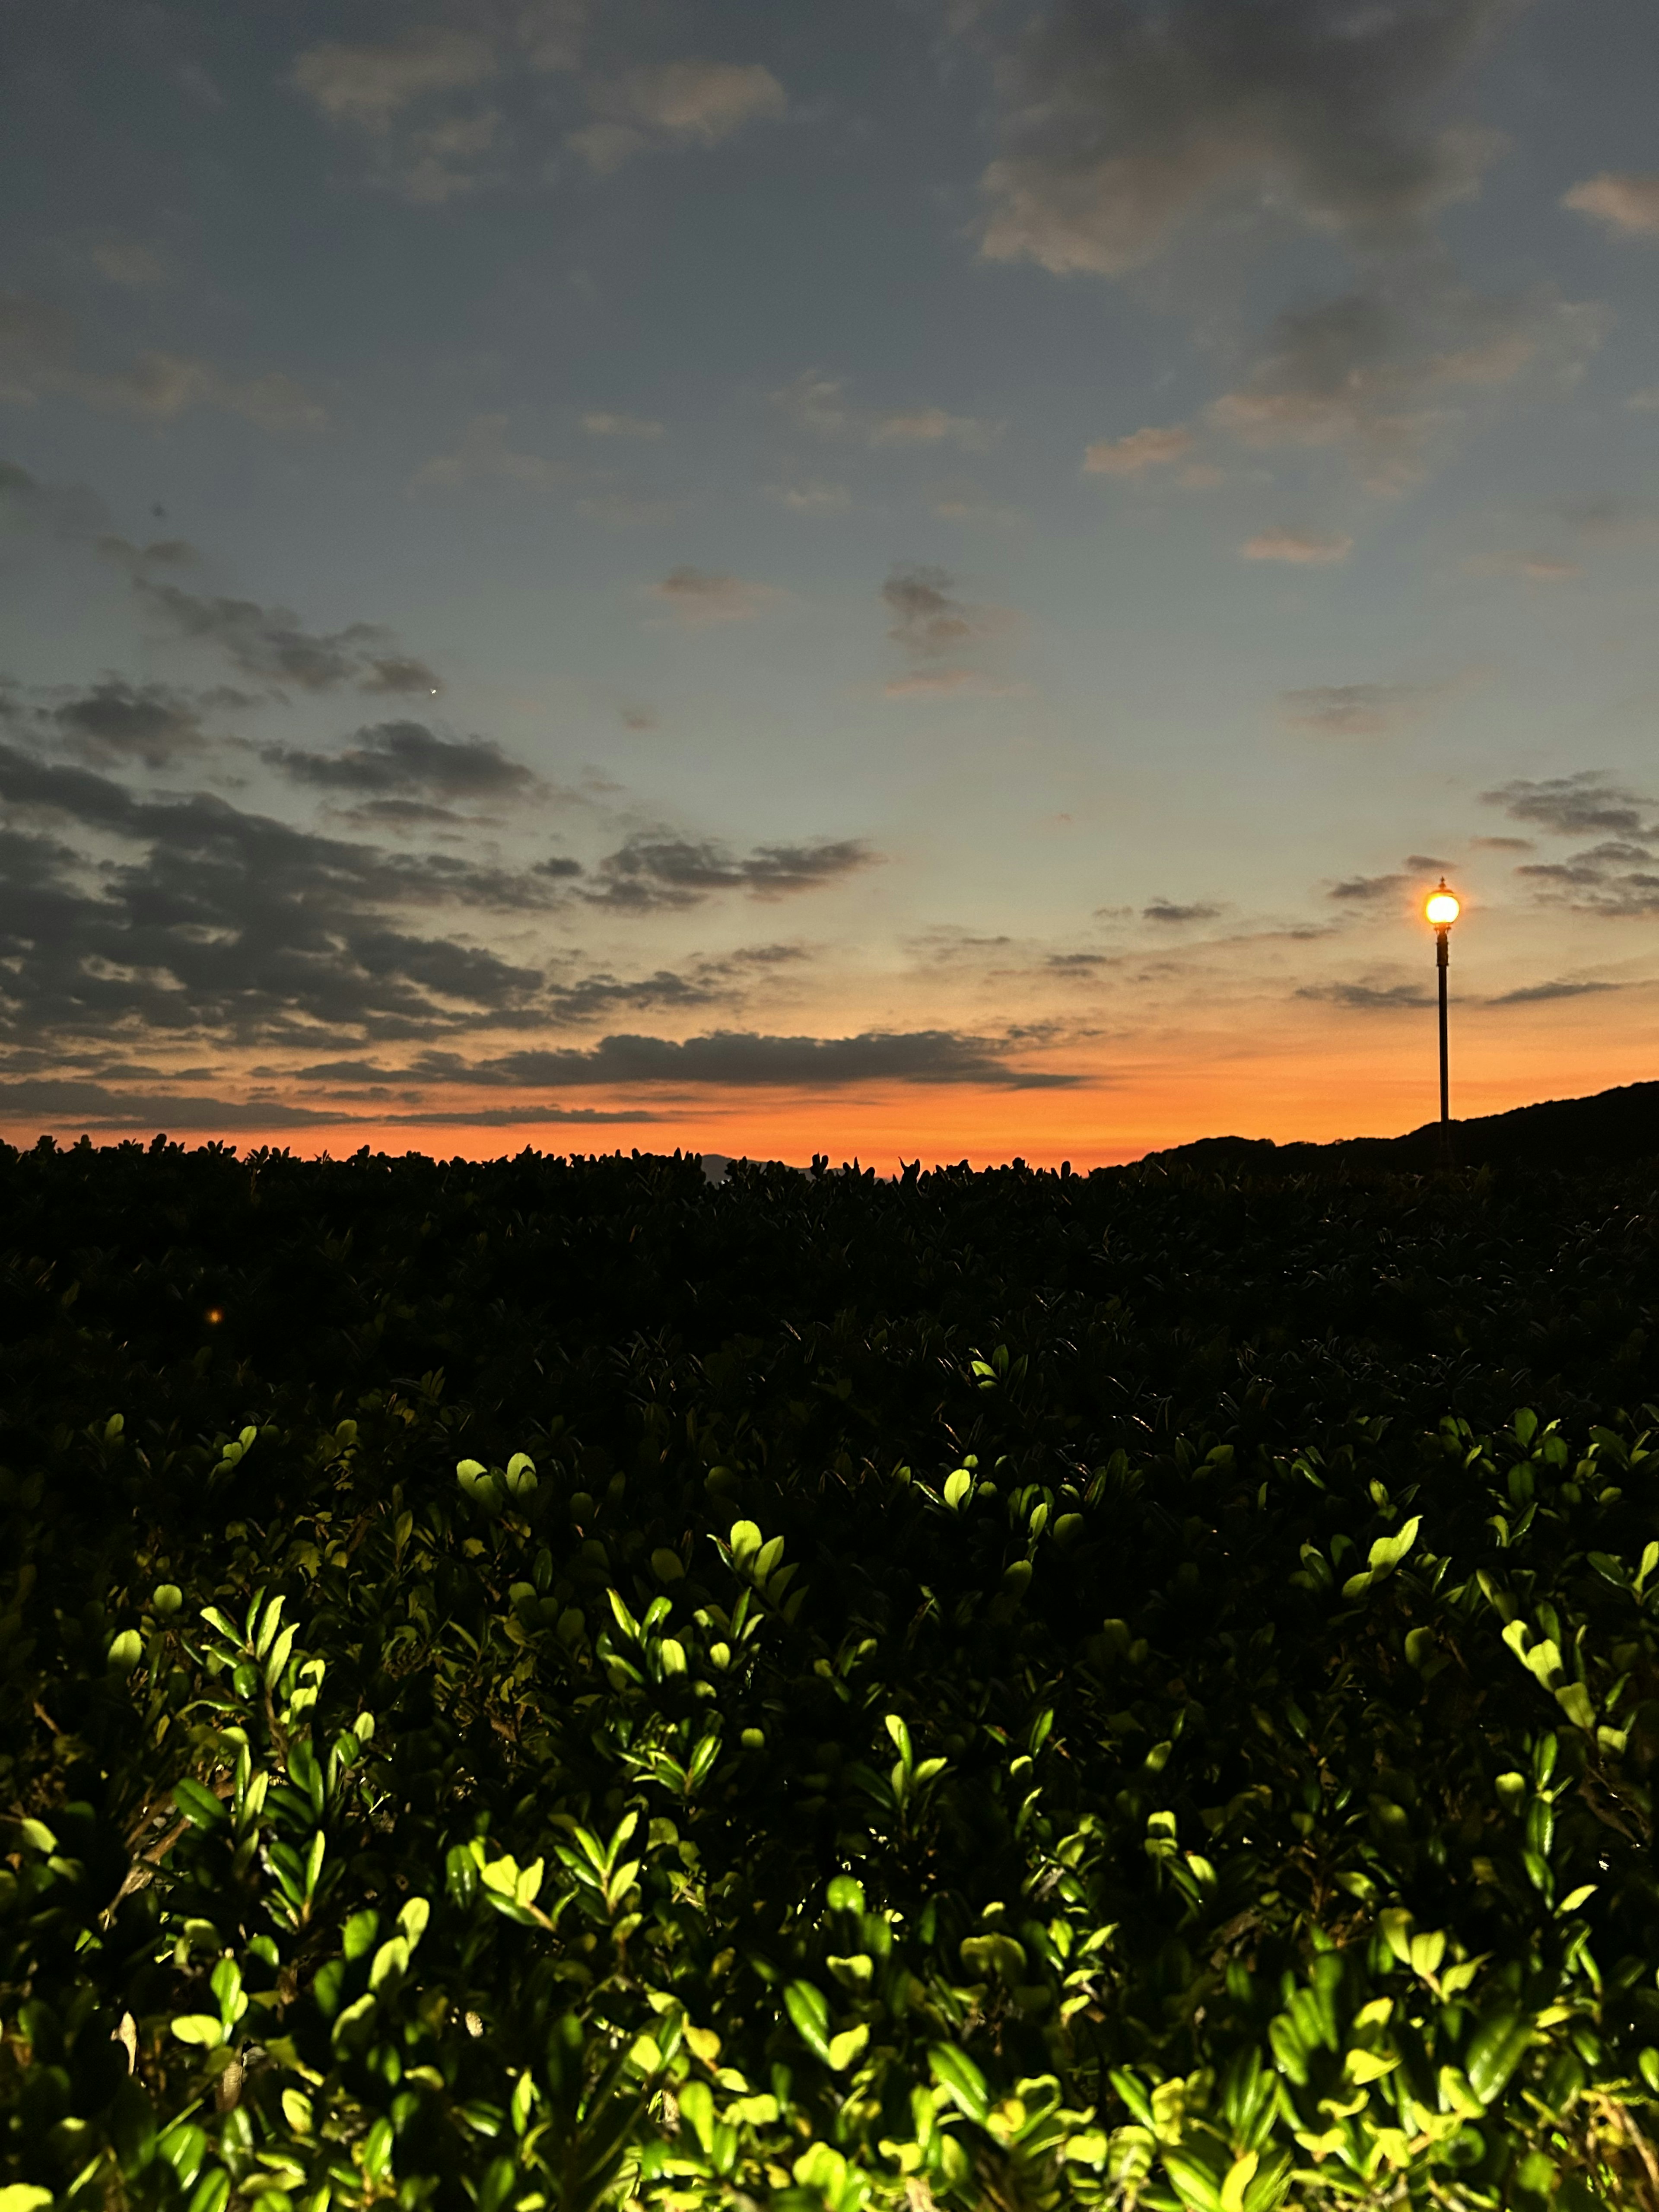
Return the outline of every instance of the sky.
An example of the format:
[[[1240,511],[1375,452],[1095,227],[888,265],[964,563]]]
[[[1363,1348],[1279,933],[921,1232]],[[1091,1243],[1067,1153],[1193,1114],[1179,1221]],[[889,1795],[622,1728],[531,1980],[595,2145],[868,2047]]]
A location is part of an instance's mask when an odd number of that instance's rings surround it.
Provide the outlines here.
[[[64,1],[11,14],[0,145],[0,1133],[471,1154],[691,1149],[753,1157],[1108,1163],[1206,1133],[1322,1139],[1410,1129],[1437,1111],[1433,941],[1420,902],[1443,873],[1465,902],[1451,941],[1453,1113],[1469,1115],[1659,1076],[1659,12],[1629,0],[380,0]]]

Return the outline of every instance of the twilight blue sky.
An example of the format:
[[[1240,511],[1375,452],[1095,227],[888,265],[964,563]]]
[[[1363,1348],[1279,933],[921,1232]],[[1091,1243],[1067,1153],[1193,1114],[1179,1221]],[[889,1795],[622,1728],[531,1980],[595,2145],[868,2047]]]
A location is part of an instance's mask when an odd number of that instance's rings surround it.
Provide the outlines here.
[[[65,3],[13,15],[0,200],[0,1128],[156,1128],[319,1145],[538,1146],[1108,1158],[1222,1127],[1285,1136],[1407,1127],[1432,1110],[1431,956],[1413,904],[1443,866],[1469,902],[1455,943],[1463,1111],[1656,1075],[1659,495],[1659,16],[1638,0],[844,0],[836,8],[568,0],[216,7]]]

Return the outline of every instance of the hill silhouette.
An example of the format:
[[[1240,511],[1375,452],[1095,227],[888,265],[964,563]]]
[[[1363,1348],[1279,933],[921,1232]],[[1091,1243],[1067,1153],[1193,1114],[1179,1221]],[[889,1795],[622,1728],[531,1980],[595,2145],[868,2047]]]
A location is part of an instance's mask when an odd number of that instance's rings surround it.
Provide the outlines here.
[[[1623,1164],[1659,1154],[1659,1080],[1616,1087],[1589,1097],[1545,1101],[1499,1114],[1452,1121],[1453,1164],[1461,1168],[1522,1164],[1565,1170]],[[1353,1138],[1321,1144],[1226,1136],[1206,1138],[1147,1154],[1146,1161],[1167,1164],[1242,1167],[1262,1174],[1300,1174],[1352,1167],[1428,1172],[1440,1164],[1438,1121],[1393,1138]]]

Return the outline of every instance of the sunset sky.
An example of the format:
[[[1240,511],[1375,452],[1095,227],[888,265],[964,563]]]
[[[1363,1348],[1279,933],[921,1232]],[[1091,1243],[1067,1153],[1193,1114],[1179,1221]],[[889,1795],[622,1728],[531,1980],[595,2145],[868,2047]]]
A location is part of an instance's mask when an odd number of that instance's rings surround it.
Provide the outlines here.
[[[0,1133],[473,1153],[691,1148],[750,1156],[1108,1162],[1206,1133],[1321,1138],[1405,1130],[1436,1112],[1433,944],[1419,902],[1443,870],[1467,902],[1452,941],[1454,1113],[1475,1114],[1659,1075],[1659,13],[1648,0],[473,0],[222,5],[65,0],[11,13],[0,179]]]

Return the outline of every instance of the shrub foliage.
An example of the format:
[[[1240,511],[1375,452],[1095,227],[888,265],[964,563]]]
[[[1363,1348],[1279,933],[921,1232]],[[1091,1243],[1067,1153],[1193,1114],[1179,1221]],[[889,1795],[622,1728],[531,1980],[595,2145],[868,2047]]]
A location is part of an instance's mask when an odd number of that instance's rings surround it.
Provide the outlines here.
[[[1640,1182],[1243,1184],[1189,1177],[741,1173],[708,1189],[696,1161],[302,1164],[165,1148],[0,1158],[18,1243],[7,1261],[0,1888],[0,2206],[179,2208],[775,2206],[786,2212],[1144,2205],[1158,2212],[1267,2212],[1282,2204],[1659,2204],[1659,1925],[1650,1795],[1659,1737],[1659,1410],[1644,1402],[1653,1245]]]

